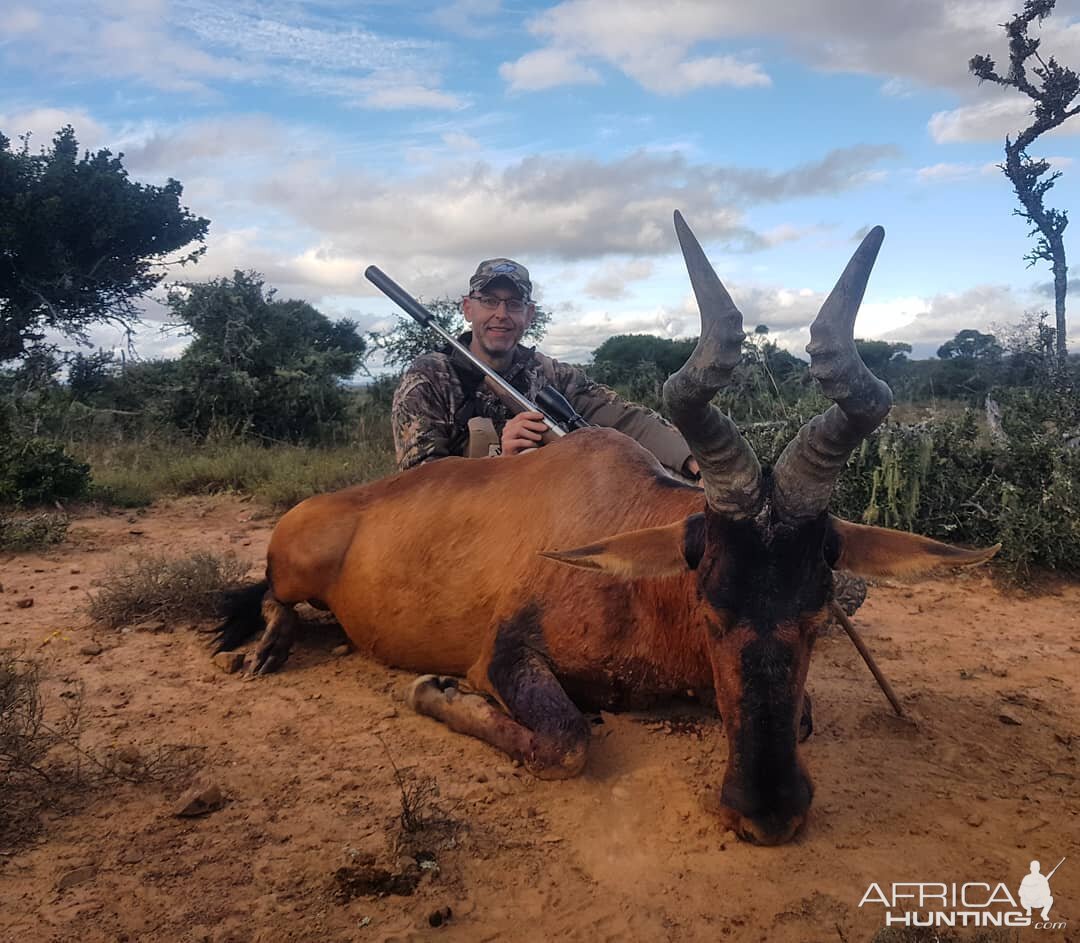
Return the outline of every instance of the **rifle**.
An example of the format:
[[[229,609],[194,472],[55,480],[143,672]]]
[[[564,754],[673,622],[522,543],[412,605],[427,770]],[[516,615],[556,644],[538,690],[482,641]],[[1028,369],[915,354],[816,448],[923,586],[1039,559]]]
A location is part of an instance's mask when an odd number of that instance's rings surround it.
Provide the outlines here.
[[[515,414],[525,411],[541,412],[550,431],[542,436],[541,444],[545,444],[570,432],[590,425],[574,408],[559,391],[549,385],[540,390],[534,403],[522,394],[438,324],[431,312],[376,266],[372,265],[365,270],[365,277],[420,324],[433,330],[454,349],[483,373],[485,385]]]

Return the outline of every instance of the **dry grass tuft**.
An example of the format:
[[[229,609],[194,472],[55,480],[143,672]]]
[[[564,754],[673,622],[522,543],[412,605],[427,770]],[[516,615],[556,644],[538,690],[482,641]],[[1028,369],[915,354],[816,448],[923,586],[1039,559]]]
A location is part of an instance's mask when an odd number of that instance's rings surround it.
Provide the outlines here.
[[[98,751],[83,747],[83,690],[78,684],[61,691],[56,703],[48,702],[42,692],[42,675],[39,663],[8,650],[0,650],[0,844],[7,848],[17,847],[38,830],[38,814],[43,808],[69,805],[106,782],[168,782],[182,777],[202,761],[202,747],[165,744],[144,751],[131,747]]]
[[[222,556],[206,552],[198,552],[179,559],[158,555],[139,556],[129,562],[107,572],[97,583],[99,590],[92,595],[88,610],[93,619],[109,627],[116,628],[151,619],[163,619],[168,625],[179,619],[197,620],[215,615],[218,600],[222,592],[241,584],[250,566],[232,555]]]
[[[66,514],[55,512],[42,512],[31,514],[16,515],[0,512],[0,551],[25,551],[38,549],[62,542],[66,536],[70,521]]]
[[[40,667],[36,662],[5,652],[0,652],[0,795],[4,795],[20,781],[28,778],[49,783],[50,778],[45,769],[45,760],[55,748],[78,734],[80,723],[81,691],[68,698],[61,717],[49,725],[45,720],[45,708],[40,688]]]

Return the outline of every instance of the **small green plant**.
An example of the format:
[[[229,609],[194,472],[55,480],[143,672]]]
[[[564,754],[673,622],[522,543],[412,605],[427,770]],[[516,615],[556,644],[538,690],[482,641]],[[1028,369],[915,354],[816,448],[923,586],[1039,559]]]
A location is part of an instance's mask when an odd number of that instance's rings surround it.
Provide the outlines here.
[[[170,624],[179,619],[195,620],[215,615],[219,594],[243,581],[250,567],[233,556],[221,556],[205,552],[199,552],[186,557],[174,558],[156,555],[139,556],[120,566],[109,571],[98,582],[99,589],[91,596],[88,611],[93,619],[113,629],[151,619],[161,619]]]

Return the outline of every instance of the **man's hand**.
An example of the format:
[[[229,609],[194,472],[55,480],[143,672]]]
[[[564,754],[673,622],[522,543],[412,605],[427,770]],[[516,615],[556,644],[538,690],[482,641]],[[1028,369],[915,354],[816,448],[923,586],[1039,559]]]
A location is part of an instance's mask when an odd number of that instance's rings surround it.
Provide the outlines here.
[[[543,420],[543,415],[536,411],[525,411],[514,416],[506,422],[501,435],[501,446],[503,455],[514,455],[538,446],[544,432],[548,431],[548,426]]]

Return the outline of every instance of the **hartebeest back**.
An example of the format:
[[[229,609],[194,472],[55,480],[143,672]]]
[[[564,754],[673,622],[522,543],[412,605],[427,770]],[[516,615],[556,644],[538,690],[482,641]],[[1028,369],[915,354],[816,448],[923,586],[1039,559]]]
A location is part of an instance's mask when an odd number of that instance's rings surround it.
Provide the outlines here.
[[[649,453],[617,431],[584,429],[536,452],[490,459],[445,459],[366,485],[307,500],[283,516],[270,541],[266,581],[236,595],[219,646],[230,649],[260,627],[265,630],[250,667],[257,672],[276,670],[285,661],[298,625],[292,606],[305,600],[330,608],[358,649],[390,665],[426,672],[409,690],[414,708],[498,747],[544,778],[573,776],[585,765],[590,730],[580,708],[639,706],[692,689],[714,692],[729,743],[729,760],[718,803],[729,824],[745,839],[771,844],[788,840],[804,821],[813,791],[797,751],[805,681],[814,637],[827,618],[834,567],[875,575],[983,562],[997,550],[967,551],[905,533],[851,524],[827,514],[831,490],[852,449],[886,417],[892,394],[862,363],[853,344],[854,321],[883,233],[875,228],[861,244],[811,328],[811,371],[834,405],[803,427],[772,469],[762,467],[732,421],[709,403],[739,360],[743,319],[679,214],[675,224],[701,311],[702,335],[687,364],[665,383],[665,404],[701,467],[704,490],[672,480]]]

